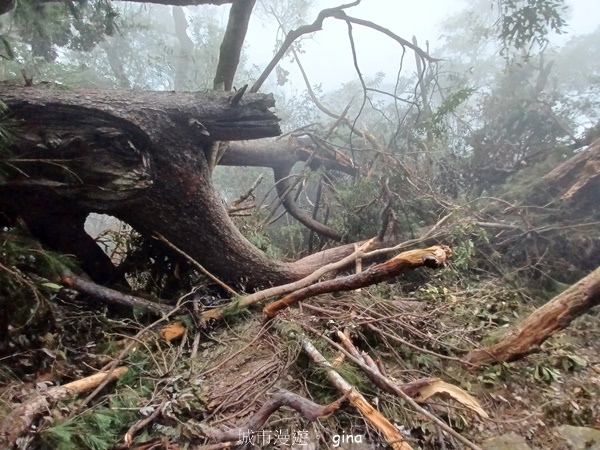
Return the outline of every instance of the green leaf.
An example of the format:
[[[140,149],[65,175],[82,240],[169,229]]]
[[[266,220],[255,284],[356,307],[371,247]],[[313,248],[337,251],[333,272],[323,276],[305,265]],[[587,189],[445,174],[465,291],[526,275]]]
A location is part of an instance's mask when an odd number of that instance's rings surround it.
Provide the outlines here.
[[[49,282],[45,282],[47,283],[42,283],[41,286],[42,287],[51,292],[55,292],[53,293],[59,292],[62,288],[62,286],[55,283]]]

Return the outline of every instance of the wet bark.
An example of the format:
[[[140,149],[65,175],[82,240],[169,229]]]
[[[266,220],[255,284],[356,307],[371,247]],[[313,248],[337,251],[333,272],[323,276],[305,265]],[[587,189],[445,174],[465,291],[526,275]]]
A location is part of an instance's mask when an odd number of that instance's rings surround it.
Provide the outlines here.
[[[593,272],[541,307],[536,310],[522,322],[507,333],[503,339],[490,347],[474,350],[467,355],[465,361],[475,365],[485,365],[504,361],[508,362],[517,360],[537,350],[542,343],[554,333],[565,328],[575,319],[593,307],[600,304],[600,267]]]
[[[279,135],[278,118],[269,110],[275,103],[270,95],[246,94],[238,104],[232,104],[229,93],[194,93],[76,90],[42,87],[17,87],[4,84],[0,86],[0,97],[8,106],[10,115],[20,122],[20,134],[10,149],[13,156],[4,162],[5,179],[0,186],[0,207],[3,212],[12,211],[21,217],[33,192],[42,199],[30,210],[40,216],[26,220],[33,224],[56,209],[51,198],[60,198],[66,209],[61,214],[74,230],[78,228],[81,217],[92,211],[110,214],[128,223],[145,236],[160,234],[190,255],[220,279],[249,288],[281,284],[302,278],[330,259],[301,261],[296,264],[272,261],[247,241],[232,223],[211,181],[211,173],[205,153],[213,142],[255,139]],[[45,228],[64,228],[59,221],[46,219]],[[90,275],[96,281],[105,282],[92,267]],[[344,249],[341,254],[352,252],[352,248]],[[73,253],[81,257],[78,247]],[[275,163],[271,152],[270,166]]]

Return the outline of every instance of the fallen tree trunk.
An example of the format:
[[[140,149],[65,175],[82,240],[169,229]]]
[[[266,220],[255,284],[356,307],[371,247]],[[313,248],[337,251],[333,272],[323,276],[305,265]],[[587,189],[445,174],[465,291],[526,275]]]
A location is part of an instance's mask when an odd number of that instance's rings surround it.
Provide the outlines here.
[[[533,352],[549,337],[554,333],[567,327],[572,321],[591,308],[600,304],[600,267],[596,270],[535,311],[518,325],[507,333],[501,341],[489,347],[471,351],[466,357],[465,361],[474,365],[485,365],[497,362],[508,362],[518,360]]]
[[[600,196],[600,139],[599,139],[590,144],[590,146],[556,167],[550,172],[542,178],[545,187],[553,193],[561,195],[561,199],[576,204],[579,208],[597,204],[597,200]]]
[[[189,93],[104,90],[70,90],[42,87],[20,87],[0,83],[0,97],[8,107],[10,115],[19,121],[21,133],[9,149],[12,154],[9,163],[1,166],[6,175],[0,187],[0,208],[11,213],[9,218],[15,222],[32,197],[37,208],[28,211],[36,217],[25,217],[26,222],[35,222],[38,211],[45,228],[54,230],[44,242],[60,251],[65,250],[56,244],[68,241],[73,232],[82,228],[81,218],[90,212],[103,212],[119,218],[147,237],[159,233],[188,254],[221,280],[249,288],[282,284],[302,278],[330,260],[321,258],[292,263],[273,261],[247,241],[231,221],[219,196],[212,184],[210,162],[216,142],[264,138],[279,134],[278,118],[268,109],[275,105],[271,95],[249,94],[234,103],[229,93]],[[50,217],[58,198],[73,209],[73,214],[61,214],[64,220],[59,224],[43,218]],[[93,271],[95,255],[87,253],[89,275],[97,282],[105,282],[111,274],[99,276]],[[287,165],[290,156],[280,149],[269,150],[269,167],[276,165],[278,154]],[[328,161],[328,167],[349,170],[347,163],[322,155],[312,160]],[[310,151],[299,149],[294,152],[299,159],[308,158]],[[85,260],[78,246],[70,246],[68,251]],[[346,255],[352,253],[352,246],[341,250]],[[333,259],[339,258],[340,251],[331,254]]]

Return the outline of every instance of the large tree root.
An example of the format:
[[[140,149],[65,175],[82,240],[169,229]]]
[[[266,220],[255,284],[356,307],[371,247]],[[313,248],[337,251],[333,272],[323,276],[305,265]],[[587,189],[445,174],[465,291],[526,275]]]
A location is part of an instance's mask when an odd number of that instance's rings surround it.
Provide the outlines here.
[[[485,365],[502,361],[509,362],[522,358],[538,349],[543,342],[554,333],[565,328],[576,318],[591,308],[600,304],[600,268],[599,268],[535,311],[518,325],[508,332],[501,341],[489,347],[471,351],[464,360],[475,365]]]
[[[97,387],[109,377],[110,381],[115,380],[123,376],[128,371],[127,367],[117,367],[109,373],[104,372],[100,372],[90,376],[64,385],[51,388],[45,391],[34,394],[32,398],[13,410],[4,420],[0,426],[0,445],[4,448],[10,449],[14,446],[19,436],[25,433],[30,426],[34,418],[50,408],[51,404],[59,401],[85,392]]]
[[[434,246],[424,249],[417,249],[404,252],[385,262],[374,266],[363,272],[317,283],[292,293],[281,299],[266,306],[263,310],[267,317],[272,318],[280,311],[298,302],[320,294],[352,290],[378,283],[395,277],[407,271],[424,266],[435,268],[440,268],[453,253],[448,246]]]

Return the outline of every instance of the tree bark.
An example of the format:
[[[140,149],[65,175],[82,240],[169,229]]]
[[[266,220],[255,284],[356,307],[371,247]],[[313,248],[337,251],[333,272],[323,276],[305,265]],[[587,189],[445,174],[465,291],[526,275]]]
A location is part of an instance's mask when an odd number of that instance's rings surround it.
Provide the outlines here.
[[[417,249],[404,252],[380,264],[374,266],[363,272],[316,283],[289,294],[277,301],[269,304],[262,310],[268,318],[272,318],[282,310],[301,301],[314,296],[326,293],[348,291],[378,283],[392,278],[410,270],[425,266],[432,268],[438,268],[444,265],[453,252],[446,246],[434,246],[424,249]]]
[[[28,208],[25,198],[33,193],[39,196],[39,214],[48,214],[56,208],[51,199],[58,196],[80,213],[99,212],[110,214],[128,223],[145,236],[160,234],[187,253],[220,279],[249,288],[282,284],[302,278],[332,259],[312,259],[295,264],[272,261],[247,241],[232,223],[222,202],[212,185],[211,174],[204,151],[215,141],[258,139],[279,134],[278,118],[268,110],[275,104],[271,95],[247,94],[235,105],[228,93],[192,93],[84,90],[66,90],[43,87],[20,87],[4,84],[0,86],[0,96],[7,105],[11,116],[21,122],[21,132],[10,148],[13,157],[4,161],[3,168],[7,175],[0,187],[0,208],[20,212]],[[352,247],[330,253],[336,256],[352,253]],[[345,162],[332,160],[329,165],[343,167]],[[298,154],[311,155],[308,150],[298,150]],[[45,227],[52,228],[56,225],[48,220]],[[325,161],[329,156],[323,155],[317,159]],[[102,281],[91,273],[94,281]]]
[[[220,47],[220,53],[219,60],[213,84],[213,89],[220,90],[231,91],[235,74],[238,66],[252,11],[255,4],[256,0],[236,0],[232,5],[227,26],[223,40]]]
[[[119,379],[128,371],[128,367],[120,367],[113,370],[112,373],[103,372],[99,372],[88,377],[68,383],[62,386],[57,386],[41,392],[37,392],[29,399],[13,410],[3,421],[0,425],[0,444],[3,444],[4,448],[13,448],[19,436],[25,433],[36,416],[49,410],[51,405],[57,402],[88,391],[98,386],[108,378],[110,381]]]
[[[600,198],[600,139],[597,139],[587,148],[561,164],[546,175],[542,179],[545,183],[546,188],[555,194],[561,194],[561,199],[572,203],[581,208],[597,205],[598,198]]]
[[[565,328],[576,318],[591,308],[600,304],[600,267],[540,308],[536,310],[522,322],[508,333],[501,341],[487,348],[473,350],[466,356],[465,361],[477,365],[484,365],[503,361],[508,362],[517,360],[533,352],[549,337],[554,333]]]

